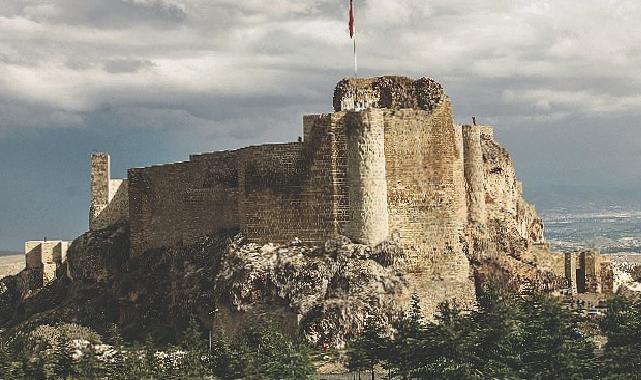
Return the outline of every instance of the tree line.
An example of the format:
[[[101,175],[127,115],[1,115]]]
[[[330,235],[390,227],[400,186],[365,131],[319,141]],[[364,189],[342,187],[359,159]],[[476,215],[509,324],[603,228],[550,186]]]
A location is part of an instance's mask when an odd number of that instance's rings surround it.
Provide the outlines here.
[[[513,293],[503,293],[493,289],[487,289],[479,296],[477,311],[463,312],[451,303],[441,304],[434,323],[423,320],[418,298],[413,298],[411,311],[401,320],[392,336],[373,321],[368,321],[364,333],[352,345],[348,355],[350,367],[365,378],[374,378],[374,369],[384,370],[389,379],[438,379],[465,380],[506,379],[522,380],[541,379],[599,379],[608,380],[641,379],[641,302],[616,297],[609,302],[607,315],[595,327],[608,340],[602,350],[598,350],[586,332],[580,327],[578,315],[564,308],[558,299],[547,295],[537,294],[524,297]]]
[[[192,321],[184,332],[180,344],[175,347],[159,347],[148,337],[144,343],[136,345],[126,344],[115,325],[107,334],[108,352],[98,350],[100,344],[89,344],[79,349],[69,337],[61,336],[52,345],[31,354],[22,349],[17,353],[4,349],[0,353],[0,380],[46,380],[53,379],[76,380],[143,380],[208,379],[217,380],[250,379],[263,380],[310,379],[315,374],[308,348],[291,340],[276,329],[263,326],[249,329],[238,339],[230,340],[221,333],[213,341],[211,348],[198,323]]]
[[[500,379],[570,379],[641,380],[641,303],[618,296],[609,301],[607,315],[593,327],[608,340],[602,350],[597,350],[579,316],[564,308],[557,298],[536,293],[525,297],[486,288],[478,297],[478,307],[472,311],[462,311],[453,303],[442,303],[434,321],[425,321],[420,308],[420,299],[413,297],[410,310],[394,327],[392,333],[369,319],[363,333],[347,350],[347,365],[364,379],[373,378],[374,371],[382,371],[386,378],[404,380],[432,379],[463,380]],[[102,379],[215,379],[224,380],[243,379],[260,380],[313,379],[315,374],[309,347],[288,338],[276,329],[266,326],[252,327],[234,341],[220,333],[214,338],[211,347],[199,324],[192,320],[176,347],[160,347],[150,338],[139,344],[126,343],[115,326],[102,339],[110,345],[107,353],[98,344],[74,345],[70,335],[60,334],[33,349],[9,350],[4,345],[0,353],[0,380]]]

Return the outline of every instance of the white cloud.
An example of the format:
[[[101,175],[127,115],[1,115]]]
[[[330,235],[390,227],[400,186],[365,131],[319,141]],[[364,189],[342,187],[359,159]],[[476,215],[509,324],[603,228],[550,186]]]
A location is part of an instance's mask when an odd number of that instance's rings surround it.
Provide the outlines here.
[[[293,95],[292,102],[329,104],[332,83],[351,72],[351,45],[347,33],[347,1],[329,0],[300,1],[296,0],[121,0],[109,2],[94,0],[27,1],[5,0],[0,6],[0,101],[79,115],[107,105],[183,109],[186,114],[205,112],[214,105],[192,99],[210,98],[212,102],[228,97],[258,97],[279,99]],[[420,0],[356,0],[360,66],[365,72],[428,75],[444,81],[458,103],[470,105],[500,122],[503,116],[537,119],[570,117],[581,113],[604,117],[611,114],[637,115],[640,111],[637,87],[641,79],[637,73],[641,60],[641,3],[626,0],[538,1],[525,0],[481,2],[466,0],[427,2]],[[25,127],[31,122],[18,114],[2,119],[12,127]],[[492,104],[465,97],[468,92],[493,97]],[[184,116],[186,125],[198,124]]]

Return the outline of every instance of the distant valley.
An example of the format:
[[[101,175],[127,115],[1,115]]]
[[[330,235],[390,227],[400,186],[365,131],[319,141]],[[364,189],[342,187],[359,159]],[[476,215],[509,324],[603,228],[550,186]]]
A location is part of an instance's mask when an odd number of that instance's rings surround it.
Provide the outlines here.
[[[559,207],[545,210],[541,213],[545,224],[546,238],[554,250],[565,252],[588,248],[593,248],[609,254],[624,253],[641,253],[641,207],[626,207],[613,205],[601,207],[589,206],[573,208],[565,208]]]

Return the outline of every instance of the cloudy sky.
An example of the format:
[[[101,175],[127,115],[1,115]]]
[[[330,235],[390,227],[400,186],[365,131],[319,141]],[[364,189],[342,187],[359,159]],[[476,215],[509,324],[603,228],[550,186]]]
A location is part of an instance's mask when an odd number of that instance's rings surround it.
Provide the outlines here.
[[[22,250],[23,241],[46,236],[70,239],[87,229],[88,199],[88,156],[94,150],[111,152],[113,176],[124,176],[128,167],[182,160],[191,152],[218,150],[265,142],[294,141],[301,133],[301,118],[304,113],[329,112],[334,83],[352,71],[351,43],[347,33],[347,0],[0,0],[0,249]],[[574,202],[641,203],[641,3],[637,0],[573,0],[553,1],[485,0],[355,0],[361,75],[401,74],[433,77],[442,83],[453,101],[457,121],[468,122],[474,114],[481,122],[496,125],[496,134],[512,154],[529,198],[541,208]]]

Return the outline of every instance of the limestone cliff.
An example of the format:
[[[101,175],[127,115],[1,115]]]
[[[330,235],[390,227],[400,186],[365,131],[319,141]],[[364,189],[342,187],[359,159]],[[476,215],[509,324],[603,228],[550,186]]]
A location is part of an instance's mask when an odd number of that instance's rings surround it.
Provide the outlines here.
[[[0,324],[12,331],[31,325],[59,322],[76,322],[103,332],[110,323],[118,322],[129,338],[141,338],[149,332],[162,341],[171,341],[191,316],[198,316],[205,323],[224,330],[231,335],[249,323],[274,323],[293,336],[299,336],[316,345],[340,347],[361,332],[367,318],[375,318],[383,325],[391,326],[402,314],[410,296],[408,279],[394,267],[403,260],[402,250],[395,243],[385,242],[375,247],[352,243],[345,237],[329,241],[321,246],[306,246],[297,242],[281,245],[259,245],[246,242],[242,235],[222,235],[203,238],[198,243],[178,248],[154,250],[141,257],[129,257],[127,225],[119,225],[111,228],[89,232],[76,239],[69,250],[68,274],[63,273],[47,287],[31,292],[20,281],[27,273],[3,279],[0,289]]]

